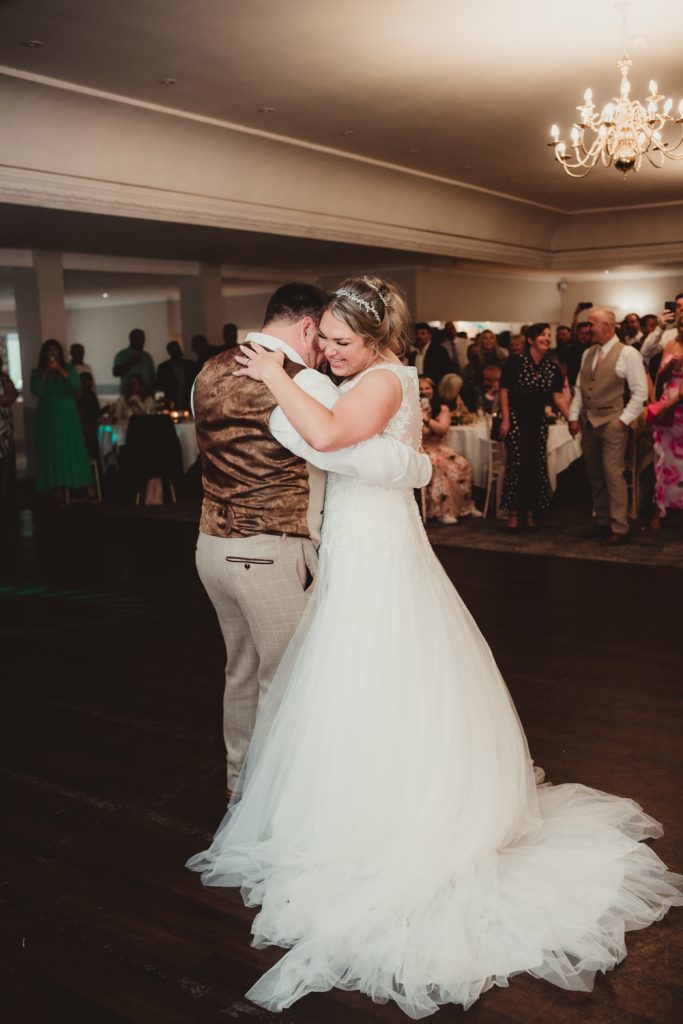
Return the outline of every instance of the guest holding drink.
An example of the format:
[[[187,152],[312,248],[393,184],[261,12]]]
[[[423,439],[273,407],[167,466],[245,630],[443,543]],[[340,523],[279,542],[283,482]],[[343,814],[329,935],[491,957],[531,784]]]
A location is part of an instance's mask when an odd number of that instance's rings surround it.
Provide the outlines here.
[[[547,467],[547,449],[548,427],[545,408],[552,403],[568,418],[569,406],[563,391],[564,383],[561,369],[547,356],[552,337],[548,323],[535,323],[527,329],[528,352],[520,356],[511,356],[503,369],[500,384],[501,423],[498,437],[506,443],[506,470],[500,506],[508,511],[508,530],[518,530],[522,515],[528,528],[536,529],[535,513],[546,511],[549,506],[552,496]]]

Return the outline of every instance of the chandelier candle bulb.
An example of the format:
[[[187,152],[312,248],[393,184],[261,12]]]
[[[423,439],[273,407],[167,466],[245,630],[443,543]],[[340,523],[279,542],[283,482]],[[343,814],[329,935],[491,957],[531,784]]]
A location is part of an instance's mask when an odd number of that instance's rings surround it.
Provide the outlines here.
[[[566,173],[573,177],[582,177],[589,173],[599,161],[606,167],[613,166],[625,175],[631,171],[638,172],[644,156],[655,168],[662,168],[665,159],[678,160],[683,158],[683,153],[675,153],[683,143],[683,100],[678,104],[678,116],[671,115],[673,100],[657,93],[657,81],[649,81],[650,94],[644,103],[630,98],[631,85],[628,75],[633,62],[625,52],[617,64],[620,75],[619,95],[596,111],[591,88],[585,90],[583,104],[577,107],[580,117],[571,130],[572,156],[568,154],[557,125],[551,127],[551,136],[556,158],[562,165]],[[678,138],[665,139],[662,131],[676,125],[680,128]]]

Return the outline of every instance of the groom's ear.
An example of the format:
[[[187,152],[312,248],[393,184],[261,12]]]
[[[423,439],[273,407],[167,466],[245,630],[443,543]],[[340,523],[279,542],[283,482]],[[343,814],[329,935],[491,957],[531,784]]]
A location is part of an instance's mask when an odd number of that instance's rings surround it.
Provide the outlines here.
[[[306,341],[317,340],[318,330],[318,325],[314,319],[308,315],[303,317],[300,323],[300,328],[302,336]]]

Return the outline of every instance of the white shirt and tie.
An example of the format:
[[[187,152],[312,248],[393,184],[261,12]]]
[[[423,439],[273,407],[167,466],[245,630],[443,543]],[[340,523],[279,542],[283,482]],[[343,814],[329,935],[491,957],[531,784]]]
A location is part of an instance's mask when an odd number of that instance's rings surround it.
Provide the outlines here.
[[[616,375],[627,382],[630,394],[630,398],[619,418],[626,427],[639,416],[648,397],[647,381],[640,352],[626,344],[619,355],[615,368]],[[591,351],[589,347],[583,355],[574,395],[570,407],[569,421],[579,421],[583,404],[580,382],[580,374]],[[591,370],[595,373],[601,360],[605,358],[619,340],[615,334],[610,340],[600,347],[594,354]]]

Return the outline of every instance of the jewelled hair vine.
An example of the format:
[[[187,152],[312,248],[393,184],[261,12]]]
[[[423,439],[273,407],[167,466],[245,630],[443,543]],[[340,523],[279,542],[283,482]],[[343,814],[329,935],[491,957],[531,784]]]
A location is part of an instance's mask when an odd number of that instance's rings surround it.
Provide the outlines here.
[[[384,305],[387,308],[390,304],[390,297],[386,293],[386,286],[385,289],[385,294],[381,294],[380,287],[370,278],[364,275],[363,281],[373,290],[378,294]]]
[[[339,297],[346,297],[351,301],[361,307],[367,314],[371,315],[378,324],[381,323],[381,317],[374,304],[366,300],[352,290],[347,288],[339,288],[334,294]]]

